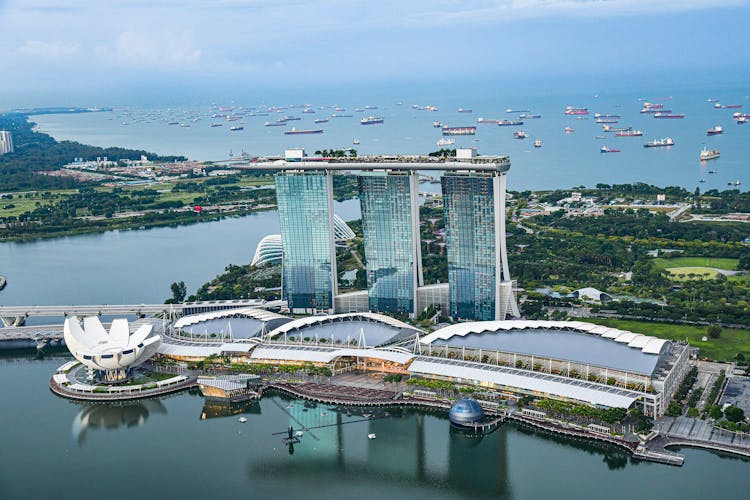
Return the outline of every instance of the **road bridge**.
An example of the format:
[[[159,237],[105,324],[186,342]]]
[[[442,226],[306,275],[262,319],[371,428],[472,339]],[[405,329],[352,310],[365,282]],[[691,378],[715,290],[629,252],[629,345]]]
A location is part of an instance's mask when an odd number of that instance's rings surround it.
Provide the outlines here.
[[[4,327],[17,327],[23,325],[27,317],[53,317],[84,316],[135,316],[139,317],[161,315],[172,318],[184,315],[237,308],[258,307],[271,307],[270,303],[256,299],[245,299],[241,300],[211,301],[188,302],[173,304],[110,304],[88,305],[31,305],[9,306],[0,307],[0,319]]]

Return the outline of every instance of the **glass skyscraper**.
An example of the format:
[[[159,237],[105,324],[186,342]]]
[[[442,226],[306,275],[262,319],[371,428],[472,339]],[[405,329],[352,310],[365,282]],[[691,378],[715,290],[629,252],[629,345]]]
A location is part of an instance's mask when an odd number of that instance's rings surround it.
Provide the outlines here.
[[[501,271],[497,254],[502,249],[496,248],[497,222],[495,200],[495,187],[496,174],[475,172],[477,173],[445,173],[441,179],[445,217],[449,288],[450,316],[456,319],[491,320],[504,318],[497,318],[496,304],[497,286]]]
[[[416,174],[393,172],[386,173],[373,172],[358,177],[367,274],[369,306],[371,311],[411,315],[415,313],[417,286],[422,284],[421,273],[421,249],[419,241],[418,184]]]
[[[336,292],[336,275],[335,250],[333,237],[332,192],[332,185],[330,174],[313,172],[279,172],[275,177],[276,191],[283,253],[282,264],[282,284],[283,294],[291,310],[331,310],[333,306],[333,296]]]

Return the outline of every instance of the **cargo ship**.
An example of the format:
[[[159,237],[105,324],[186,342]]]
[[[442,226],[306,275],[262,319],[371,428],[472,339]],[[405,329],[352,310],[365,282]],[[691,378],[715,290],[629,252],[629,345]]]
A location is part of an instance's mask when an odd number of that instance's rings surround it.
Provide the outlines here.
[[[224,125],[221,123],[215,123],[215,122],[210,125],[212,127],[220,127]]]
[[[717,126],[707,130],[707,135],[710,136],[716,135],[723,134],[723,129],[721,126],[717,125]]]
[[[586,108],[576,108],[571,106],[567,106],[564,113],[566,115],[588,115],[589,113],[588,109]]]
[[[305,108],[307,109],[303,109],[302,113],[307,114],[312,114],[316,113],[316,111],[310,108]]]
[[[672,112],[672,110],[670,109],[656,108],[642,108],[639,113],[646,114],[652,114],[661,113],[668,114]]]
[[[505,112],[508,113],[527,113],[530,111],[528,110],[515,110],[511,108],[506,108]]]
[[[643,136],[643,135],[642,131],[638,130],[629,130],[625,131],[621,131],[616,133],[615,136],[618,137],[638,137]]]
[[[370,105],[365,105],[364,109],[370,110],[373,109],[378,109],[378,106]]]
[[[329,121],[329,119],[325,118],[319,118],[321,119],[316,119],[315,118],[314,123],[328,123]]]
[[[344,118],[353,117],[353,115],[349,114],[342,114],[334,113],[330,116],[333,118]]]
[[[632,127],[612,127],[609,125],[604,125],[602,128],[604,132],[617,132],[615,133],[631,131]]]
[[[472,109],[459,108],[457,111],[459,113],[472,113]]]
[[[294,126],[291,130],[287,131],[284,132],[285,135],[295,135],[316,134],[321,134],[324,132],[323,129],[317,129],[297,130]]]
[[[727,105],[723,105],[717,102],[714,106],[714,108],[719,109],[737,109],[742,108],[742,105],[740,104]]]
[[[611,119],[618,119],[618,120],[622,117],[619,115],[611,114],[607,114],[595,113],[594,117],[596,118]]]
[[[601,124],[613,124],[618,123],[619,120],[615,118],[596,118],[594,123]]]
[[[458,127],[451,127],[444,126],[442,129],[442,135],[452,135],[456,136],[461,135],[476,135],[476,127],[472,126]]]
[[[366,118],[362,118],[360,121],[361,125],[363,125],[382,124],[384,120],[383,117],[376,117],[370,116]]]
[[[489,119],[481,117],[477,119],[477,123],[482,124],[496,124],[500,122],[502,120],[496,119]]]
[[[700,156],[700,161],[705,161],[713,159],[719,158],[720,154],[719,150],[718,149],[710,150],[705,147],[704,147],[700,153],[699,158]]]
[[[656,119],[684,119],[686,115],[682,114],[674,114],[666,113],[660,112],[662,113],[656,113],[652,116]]]
[[[524,114],[526,113],[519,115],[519,118],[522,119],[539,119],[543,116],[539,114]]]
[[[236,131],[243,130],[244,128],[243,126],[239,125],[237,126],[232,126],[228,129],[231,131]]]
[[[620,151],[620,149],[618,149],[610,148],[606,146],[602,146],[600,149],[600,152],[603,153],[619,153]]]
[[[667,137],[660,140],[655,138],[653,141],[644,144],[644,148],[661,147],[666,147],[674,145],[673,138]]]
[[[520,126],[524,124],[524,122],[520,120],[501,120],[497,121],[497,126]]]
[[[286,122],[284,121],[280,121],[270,122],[266,121],[264,125],[265,127],[282,126],[286,126]]]

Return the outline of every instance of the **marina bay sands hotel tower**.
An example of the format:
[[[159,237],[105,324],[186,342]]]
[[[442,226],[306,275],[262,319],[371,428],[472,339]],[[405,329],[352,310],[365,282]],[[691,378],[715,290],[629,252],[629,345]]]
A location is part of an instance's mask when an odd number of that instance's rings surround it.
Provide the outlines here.
[[[261,159],[251,164],[253,169],[274,171],[282,244],[282,292],[292,312],[355,312],[368,311],[417,316],[431,304],[440,305],[443,311],[456,320],[494,320],[519,315],[508,268],[505,231],[505,205],[506,175],[511,162],[507,156],[476,156],[472,149],[458,149],[456,157],[444,158],[421,156],[371,156],[352,158],[313,158],[305,156],[303,150],[287,150],[284,158]],[[338,294],[333,216],[332,175],[356,175],[361,206],[368,291]],[[443,171],[441,180],[446,231],[446,248],[448,263],[448,283],[429,285],[423,284],[419,212],[418,171]]]

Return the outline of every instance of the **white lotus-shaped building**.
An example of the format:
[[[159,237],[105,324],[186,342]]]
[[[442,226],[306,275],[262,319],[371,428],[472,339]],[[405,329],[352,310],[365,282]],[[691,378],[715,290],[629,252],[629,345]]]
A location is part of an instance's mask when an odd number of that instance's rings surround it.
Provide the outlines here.
[[[104,372],[104,382],[117,382],[126,378],[128,369],[139,365],[155,354],[161,342],[161,335],[153,335],[153,325],[148,324],[140,326],[131,336],[127,319],[113,319],[109,334],[104,328],[99,318],[95,316],[83,318],[83,328],[78,318],[74,316],[66,319],[64,323],[64,339],[69,350],[78,361],[90,368]]]

